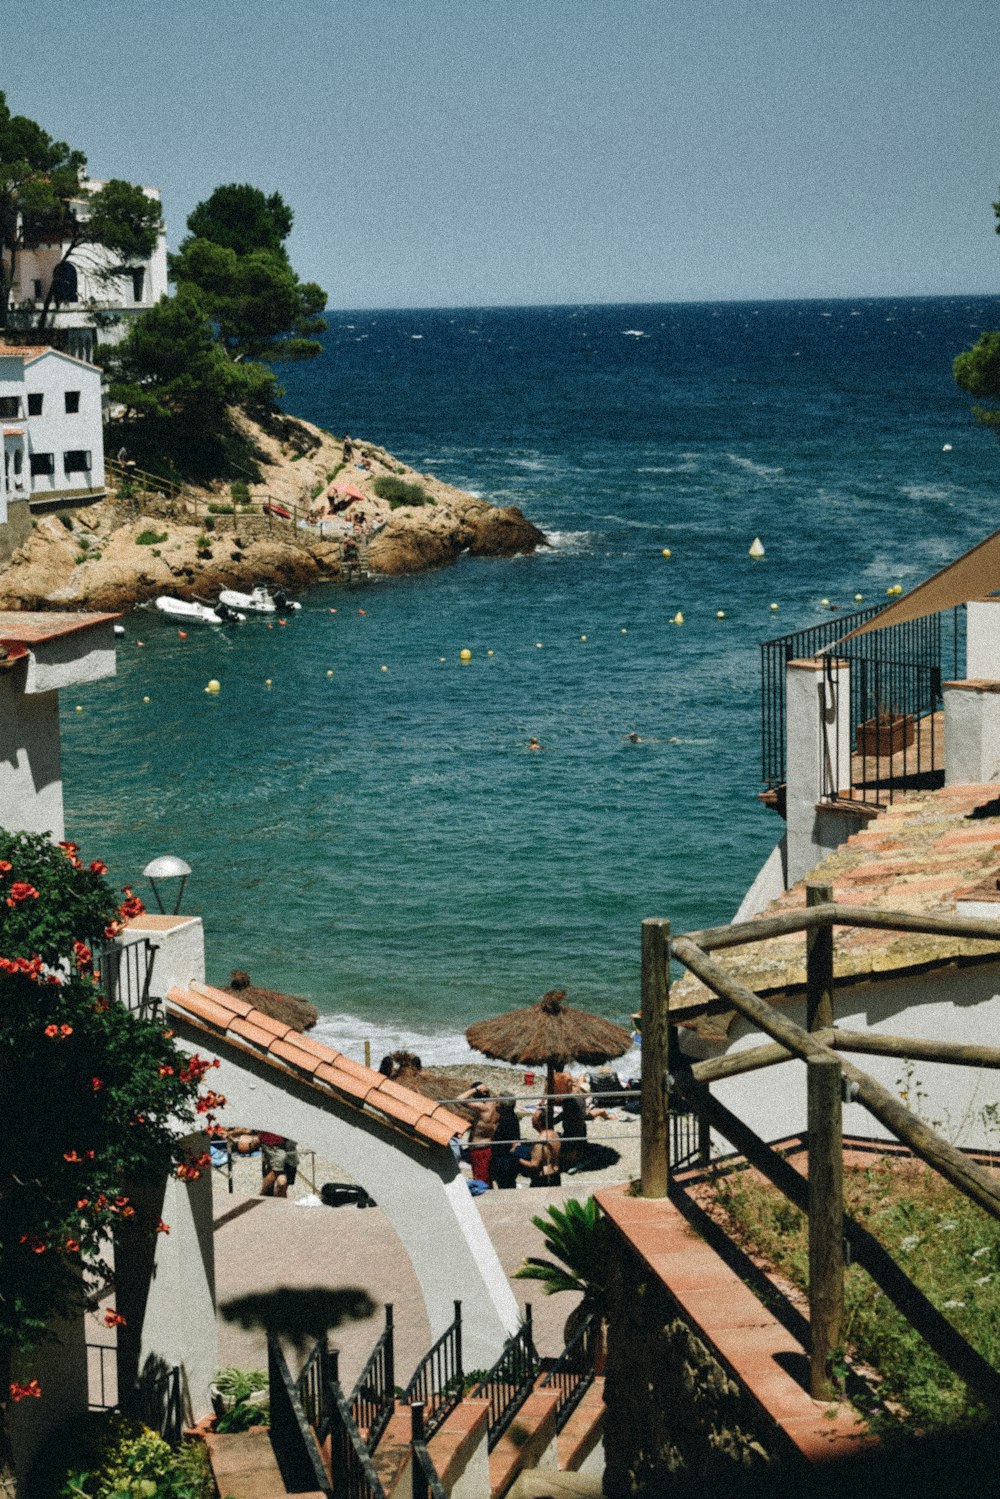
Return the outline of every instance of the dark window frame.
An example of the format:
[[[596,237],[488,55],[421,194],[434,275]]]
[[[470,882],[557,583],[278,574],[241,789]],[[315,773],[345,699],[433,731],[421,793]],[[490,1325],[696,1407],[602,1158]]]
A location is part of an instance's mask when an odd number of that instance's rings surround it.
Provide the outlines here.
[[[10,396],[0,396],[0,420],[16,420],[21,418],[21,411],[20,396],[16,395]]]
[[[36,453],[32,452],[30,456],[30,472],[33,477],[40,476],[55,476],[55,452],[44,452]]]
[[[28,416],[37,416],[42,414],[44,394],[43,392],[29,392],[27,395],[27,408]]]
[[[65,450],[63,454],[63,470],[66,475],[83,472],[89,473],[92,468],[92,454],[90,450]]]
[[[81,394],[80,390],[65,390],[64,395],[65,414],[78,414],[80,410],[80,406]]]

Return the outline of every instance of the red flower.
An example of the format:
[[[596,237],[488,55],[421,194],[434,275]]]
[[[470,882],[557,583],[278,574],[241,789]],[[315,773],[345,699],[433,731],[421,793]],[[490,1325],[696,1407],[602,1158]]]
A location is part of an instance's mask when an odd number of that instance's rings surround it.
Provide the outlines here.
[[[89,1199],[83,1198],[78,1200],[76,1206],[78,1210],[86,1209],[89,1205]]]
[[[99,876],[107,875],[107,866],[100,860],[95,860],[90,863],[90,871]]]
[[[169,1225],[161,1218],[158,1223],[155,1230],[156,1234],[169,1234],[170,1230]]]
[[[0,874],[5,874],[10,873],[13,867],[9,861],[4,860],[0,860]]]
[[[77,854],[79,850],[79,846],[73,842],[67,841],[63,841],[57,845],[66,853],[68,857]]]
[[[73,1238],[66,1239],[65,1248],[68,1253],[74,1253],[79,1252],[80,1246],[79,1241]]]
[[[104,1324],[110,1328],[126,1325],[126,1318],[119,1313],[113,1308],[109,1308],[104,1315]]]
[[[157,1070],[159,1076],[164,1077],[174,1075],[174,1067],[165,1064],[159,1066]]]
[[[82,1158],[75,1149],[64,1153],[63,1158],[70,1163],[79,1163],[82,1159]]]
[[[12,1402],[17,1403],[26,1398],[40,1398],[42,1393],[40,1383],[36,1377],[24,1384],[13,1381],[9,1383],[9,1397]]]
[[[163,1032],[164,1038],[168,1040],[174,1038],[174,1033],[172,1029],[168,1029]]]
[[[105,1084],[101,1078],[94,1076],[91,1081],[91,1085],[94,1092],[99,1091],[104,1088]]]
[[[49,1038],[56,1038],[59,1034],[59,1027],[54,1024],[49,1024],[44,1029],[45,1036]]]
[[[9,895],[6,899],[6,904],[12,908],[26,900],[39,898],[39,891],[28,882],[19,881],[12,884]]]
[[[67,1024],[62,1024],[59,1029],[62,1037],[67,1037],[73,1034],[73,1027]]]
[[[118,921],[112,920],[105,928],[104,934],[107,939],[113,939],[119,935],[122,927]]]
[[[73,944],[73,950],[79,969],[88,968],[92,962],[92,953],[90,948],[82,941],[76,940]]]
[[[43,1254],[47,1247],[43,1240],[36,1235],[31,1233],[22,1234],[19,1242],[25,1245],[33,1252],[37,1254]]]

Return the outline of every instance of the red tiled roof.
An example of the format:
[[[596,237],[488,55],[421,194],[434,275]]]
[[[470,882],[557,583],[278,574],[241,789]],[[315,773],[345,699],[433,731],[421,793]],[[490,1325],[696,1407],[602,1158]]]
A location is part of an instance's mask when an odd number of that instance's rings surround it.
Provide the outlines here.
[[[13,643],[18,643],[29,647],[101,624],[116,620],[121,617],[119,613],[0,611],[0,640],[9,647]]]
[[[0,357],[12,356],[22,358],[27,363],[48,354],[54,354],[61,358],[67,359],[91,369],[99,369],[92,362],[48,345],[34,346],[22,346],[8,345],[0,343]]]
[[[955,913],[958,900],[983,898],[979,891],[1000,881],[1000,784],[949,786],[936,791],[906,793],[809,873],[807,882],[830,885],[836,903],[936,915]],[[995,958],[1000,952],[1000,943],[936,935],[837,926],[835,937],[835,973],[837,980],[900,972],[961,960]],[[762,995],[801,992],[806,983],[805,935],[800,933],[728,950],[718,955],[729,973]],[[762,914],[771,915],[801,909],[806,905],[805,879],[772,901]],[[710,997],[706,988],[688,975],[671,989],[671,1004],[697,1004]],[[724,1041],[733,1017],[729,1015],[700,1018],[688,1023],[708,1041]]]
[[[434,1100],[403,1086],[274,1019],[227,992],[199,983],[191,983],[185,988],[172,988],[167,995],[167,1011],[171,1019],[251,1054],[283,1072],[289,1072],[327,1096],[333,1092],[338,1101],[370,1117],[377,1118],[429,1145],[446,1146],[454,1135],[463,1133],[468,1123]]]

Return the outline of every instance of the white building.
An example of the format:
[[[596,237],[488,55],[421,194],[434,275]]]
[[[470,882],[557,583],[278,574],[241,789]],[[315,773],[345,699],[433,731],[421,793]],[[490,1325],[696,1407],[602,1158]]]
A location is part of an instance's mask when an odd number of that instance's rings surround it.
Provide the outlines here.
[[[74,252],[72,260],[63,263],[68,241],[38,241],[17,252],[10,298],[15,317],[14,326],[33,327],[56,278],[57,310],[50,312],[48,327],[59,335],[70,353],[91,360],[97,343],[117,342],[126,334],[130,320],[148,310],[168,292],[166,233],[164,226],[151,256],[130,266],[125,273],[108,280],[106,273],[116,264],[114,255],[99,246],[84,245]],[[71,205],[80,220],[87,220],[87,198],[83,196]],[[101,180],[88,179],[81,184],[84,192],[95,192],[105,185]],[[158,203],[160,194],[158,188],[144,187],[143,192]]]
[[[3,468],[0,474],[0,524],[7,523],[9,502],[24,499],[35,509],[50,503],[100,498],[105,491],[100,369],[90,363],[46,346],[0,346],[0,425],[3,435]]]

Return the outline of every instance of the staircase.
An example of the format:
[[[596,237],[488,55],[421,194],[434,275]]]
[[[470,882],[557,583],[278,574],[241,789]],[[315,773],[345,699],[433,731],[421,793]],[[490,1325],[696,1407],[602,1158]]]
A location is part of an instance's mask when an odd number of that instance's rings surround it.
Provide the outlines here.
[[[601,1473],[603,1466],[604,1381],[593,1369],[598,1346],[596,1323],[585,1322],[559,1358],[543,1364],[533,1346],[530,1314],[485,1378],[467,1396],[461,1362],[461,1303],[455,1303],[455,1320],[428,1352],[400,1398],[393,1385],[393,1325],[391,1305],[386,1308],[386,1328],[349,1396],[340,1389],[336,1352],[318,1343],[295,1381],[275,1340],[268,1340],[272,1427],[229,1436],[209,1435],[206,1443],[219,1491],[230,1499],[280,1499],[292,1493],[314,1499],[491,1499],[504,1499],[521,1475],[533,1470]]]

